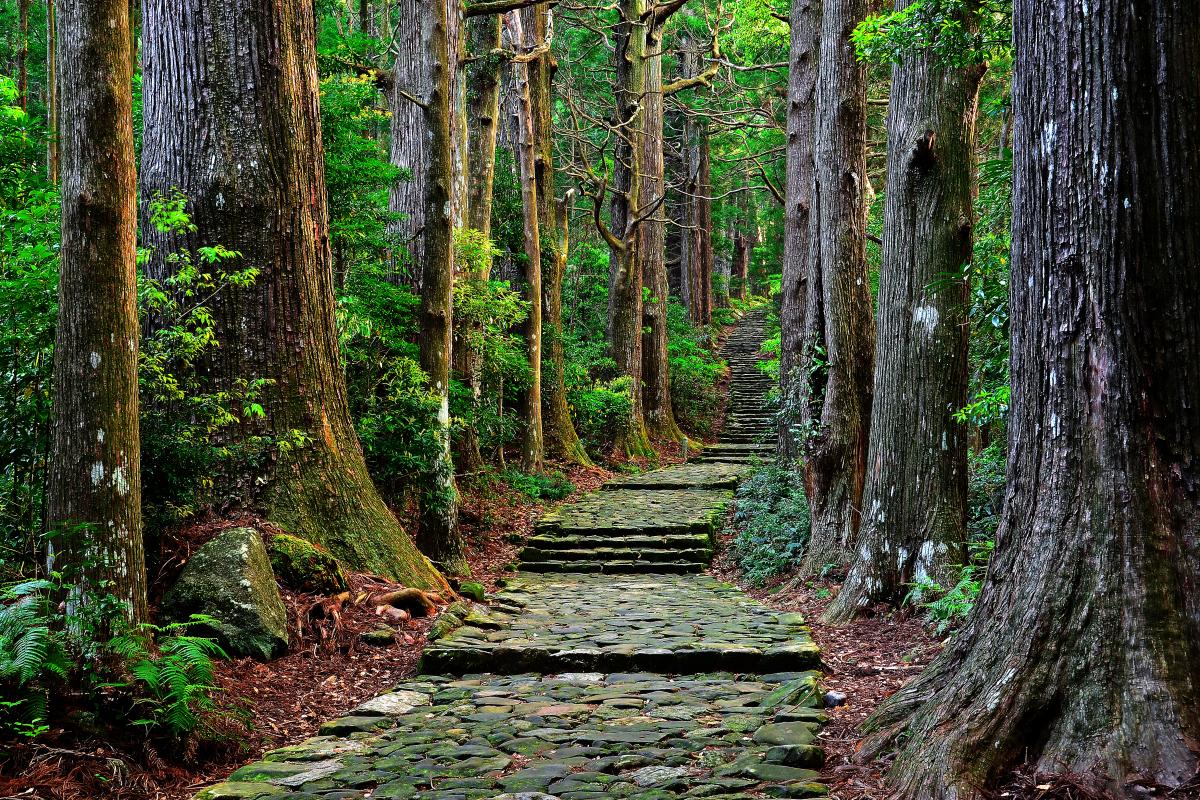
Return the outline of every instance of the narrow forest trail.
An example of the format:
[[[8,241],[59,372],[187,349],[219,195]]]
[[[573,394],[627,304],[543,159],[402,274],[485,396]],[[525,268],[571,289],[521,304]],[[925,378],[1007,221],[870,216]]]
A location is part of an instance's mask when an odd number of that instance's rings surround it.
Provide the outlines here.
[[[752,315],[732,334],[723,351],[732,368],[726,435],[692,462],[609,482],[602,490],[544,516],[522,555],[524,571],[466,617],[464,626],[428,646],[423,657],[421,674],[322,727],[318,737],[271,753],[199,795],[207,800],[302,797],[544,800],[807,797],[825,794],[816,780],[824,755],[815,743],[823,715],[817,672],[819,654],[799,614],[773,611],[735,588],[701,573],[712,556],[715,535],[739,481],[755,456],[770,456],[771,420],[762,408],[769,381],[753,364],[763,336],[763,316]]]

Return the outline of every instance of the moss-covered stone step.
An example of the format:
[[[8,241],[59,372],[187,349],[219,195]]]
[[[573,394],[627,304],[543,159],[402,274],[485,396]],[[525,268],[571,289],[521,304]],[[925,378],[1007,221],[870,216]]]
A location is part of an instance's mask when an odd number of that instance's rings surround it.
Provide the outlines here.
[[[773,611],[737,589],[706,575],[616,575],[571,573],[519,576],[494,599],[517,611],[505,614],[503,628],[492,631],[466,626],[427,646],[421,668],[427,672],[463,674],[480,671],[499,672],[584,670],[589,671],[617,671],[643,669],[677,673],[726,669],[749,673],[816,668],[819,654],[800,615]]]
[[[607,491],[627,489],[733,489],[746,477],[748,470],[743,466],[724,463],[700,463],[690,462],[636,475],[626,476],[609,481],[602,488]]]
[[[712,554],[712,547],[696,548],[666,548],[594,547],[596,548],[566,550],[544,549],[534,546],[526,546],[521,552],[519,558],[524,566],[534,562],[555,561],[593,560],[600,561],[606,560],[651,562],[692,561],[706,564]]]
[[[543,515],[536,525],[537,533],[574,534],[601,534],[638,533],[645,535],[700,533],[713,535],[732,497],[730,491],[699,489],[671,490],[643,490],[621,489],[596,493]]]
[[[815,797],[825,792],[816,782],[821,754],[814,746],[823,718],[818,707],[817,674],[803,671],[786,671],[759,677],[722,672],[669,678],[646,673],[479,676],[465,679],[438,675],[413,678],[343,718],[325,724],[319,736],[270,752],[199,795],[196,800],[295,800],[373,798],[396,800],[491,800],[495,798],[544,798],[626,800],[680,800],[687,798]]]
[[[539,534],[526,539],[526,545],[546,550],[573,550],[606,547],[633,548],[650,548],[711,549],[711,538],[705,534],[691,534],[652,536],[628,535],[579,535],[559,536]]]
[[[548,560],[546,561],[520,562],[520,571],[534,573],[550,573],[623,574],[627,575],[650,574],[660,574],[679,575],[703,572],[708,564],[709,558],[683,561],[645,561],[632,558],[622,559],[610,557],[599,559],[572,559],[563,561]]]

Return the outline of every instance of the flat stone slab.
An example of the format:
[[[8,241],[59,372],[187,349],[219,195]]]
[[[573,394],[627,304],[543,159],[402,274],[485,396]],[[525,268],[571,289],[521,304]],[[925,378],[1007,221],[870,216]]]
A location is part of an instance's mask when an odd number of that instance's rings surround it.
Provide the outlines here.
[[[690,462],[640,474],[613,479],[603,485],[602,489],[609,491],[625,489],[734,489],[748,475],[748,466],[725,462]]]
[[[819,664],[818,652],[800,615],[773,611],[735,588],[706,575],[595,575],[575,574],[522,575],[494,598],[506,608],[504,628],[487,630],[466,626],[428,646],[421,661],[423,672],[461,674],[486,671],[496,673],[647,670],[671,675],[726,670],[751,674],[813,669]]]
[[[782,686],[806,686],[809,704],[819,699],[815,673],[790,673],[752,678],[726,673],[669,678],[651,674],[628,674],[419,677],[396,687],[406,701],[425,696],[425,703],[375,720],[379,726],[355,731],[353,723],[333,727],[354,732],[321,736],[270,753],[196,796],[201,800],[227,800],[253,798],[397,798],[411,800],[572,800],[590,798],[664,800],[687,798],[815,797],[825,794],[814,771],[778,763],[782,748],[803,747],[815,736],[822,719],[814,707],[814,721],[793,730],[798,741],[766,745],[758,734],[766,725],[772,740],[782,738],[776,718],[784,709],[771,703]]]
[[[695,489],[660,490],[642,489],[618,489],[595,493],[543,515],[537,524],[538,533],[550,532],[580,534],[598,533],[603,534],[621,533],[644,534],[714,533],[732,497],[732,492],[723,490]]]

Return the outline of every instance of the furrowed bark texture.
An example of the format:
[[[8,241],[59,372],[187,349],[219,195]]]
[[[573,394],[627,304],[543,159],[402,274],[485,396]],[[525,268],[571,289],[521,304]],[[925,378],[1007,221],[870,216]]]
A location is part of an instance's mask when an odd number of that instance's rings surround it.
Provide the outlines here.
[[[805,443],[805,474],[812,519],[812,534],[802,569],[809,574],[821,571],[827,564],[843,562],[857,535],[865,469],[872,395],[874,325],[865,255],[866,109],[866,67],[857,59],[849,36],[868,11],[867,0],[826,0],[822,8],[820,52],[816,93],[816,123],[814,153],[815,182],[812,201],[808,290],[803,350],[805,381],[801,388],[802,428],[808,432]]]
[[[1014,224],[1011,297],[1013,403],[1009,425],[1008,486],[995,550],[979,600],[965,627],[923,675],[884,703],[872,723],[883,729],[868,746],[902,741],[891,777],[904,797],[970,799],[1025,758],[1044,771],[1088,774],[1115,796],[1135,796],[1126,781],[1179,785],[1197,773],[1200,736],[1200,194],[1200,104],[1195,76],[1200,73],[1200,20],[1191,4],[1177,0],[1138,10],[1126,4],[1102,4],[1088,10],[1068,0],[1019,0],[1014,6]]]
[[[644,423],[642,382],[643,262],[638,250],[643,239],[636,231],[644,221],[637,220],[643,182],[640,178],[644,118],[641,109],[646,87],[645,39],[641,21],[647,12],[645,0],[623,0],[619,8],[620,17],[615,31],[617,144],[614,155],[610,228],[615,241],[611,241],[609,319],[610,346],[618,371],[629,378],[632,405],[629,425],[616,437],[615,451],[629,456],[653,454]]]
[[[147,0],[144,23],[145,88],[142,199],[147,205],[156,194],[178,188],[186,194],[197,233],[174,238],[146,229],[142,235],[157,251],[147,268],[152,277],[164,278],[172,267],[165,256],[180,249],[219,244],[242,253],[241,264],[262,270],[253,287],[225,290],[211,301],[220,346],[205,367],[215,388],[233,390],[238,379],[271,381],[262,390],[265,419],[246,419],[228,435],[237,442],[255,436],[285,438],[298,430],[308,438],[304,445],[278,455],[266,468],[266,485],[261,485],[264,465],[246,465],[234,476],[235,490],[292,533],[325,546],[350,567],[390,575],[412,586],[443,587],[441,576],[419,552],[384,503],[371,481],[349,413],[335,325],[311,4],[297,0],[190,0],[185,3]]]
[[[674,420],[671,396],[667,348],[667,306],[669,290],[665,256],[665,170],[663,150],[664,106],[662,67],[663,21],[655,16],[634,28],[634,36],[644,36],[643,55],[645,62],[645,92],[641,101],[640,174],[641,187],[636,215],[645,218],[637,227],[636,235],[640,240],[638,251],[643,262],[642,271],[644,285],[649,289],[643,307],[642,373],[644,414],[647,432],[657,438],[681,441],[684,435]]]
[[[57,23],[56,0],[47,0],[47,52],[46,56],[47,82],[47,172],[48,182],[52,185],[58,185],[60,167],[59,149],[59,94],[57,72]]]
[[[942,67],[931,52],[908,57],[894,68],[888,114],[888,173],[879,300],[875,396],[870,423],[869,464],[864,492],[862,524],[854,564],[826,618],[845,622],[866,605],[878,602],[899,605],[916,579],[946,580],[948,565],[966,564],[967,432],[953,414],[966,405],[968,386],[968,283],[961,277],[972,253],[975,182],[975,122],[982,66]]]
[[[711,172],[711,149],[708,129],[706,123],[700,122],[698,132],[698,163],[696,209],[697,240],[696,244],[701,298],[699,303],[701,324],[709,324],[712,320],[712,311],[714,307],[714,255],[712,245],[712,204],[713,190]],[[721,306],[728,304],[722,299]]]
[[[496,14],[469,18],[466,23],[467,41],[471,58],[466,68],[464,77],[467,93],[467,143],[470,150],[466,161],[471,176],[467,182],[466,226],[490,236],[500,92],[500,57],[495,53],[500,47],[500,18]],[[482,394],[481,364],[479,354],[469,347],[466,337],[454,340],[453,361],[465,384],[470,388],[474,405],[478,407]],[[476,472],[484,466],[475,425],[466,425],[455,444],[457,470],[466,473]],[[474,280],[487,281],[491,269],[486,269],[480,274],[471,275]]]
[[[543,412],[544,449],[551,457],[585,465],[591,464],[575,429],[567,400],[565,381],[562,296],[569,246],[568,227],[569,198],[565,198],[560,205],[556,198],[553,146],[554,138],[552,108],[553,77],[557,67],[553,52],[548,49],[529,63],[528,77],[534,124],[536,189],[539,211],[539,230],[542,236]],[[547,3],[540,3],[524,12],[530,20],[527,26],[535,42],[545,42],[551,37],[553,29],[553,12]]]
[[[542,333],[541,306],[541,279],[542,263],[536,176],[536,149],[533,112],[528,77],[528,64],[522,60],[511,65],[513,88],[516,95],[514,127],[517,131],[517,159],[523,202],[523,241],[526,257],[522,278],[522,293],[529,301],[529,312],[521,327],[527,349],[531,383],[520,399],[523,428],[521,446],[521,465],[526,472],[540,472],[544,467],[541,387]],[[529,52],[539,43],[526,37],[521,12],[513,11],[505,15],[505,25],[509,26],[511,41]]]
[[[139,328],[136,304],[136,188],[127,0],[58,0],[63,115],[68,121],[61,143],[63,181],[61,187],[61,262],[54,367],[54,426],[47,492],[47,523],[51,529],[69,534],[55,541],[59,569],[69,566],[78,573],[69,604],[94,601],[93,593],[114,595],[123,605],[131,622],[147,621],[146,579],[142,535],[138,383],[137,370]]]
[[[450,447],[449,390],[452,331],[453,282],[455,268],[453,238],[455,207],[455,73],[457,59],[454,47],[452,21],[457,15],[451,0],[440,0],[424,6],[423,13],[434,20],[422,42],[422,57],[430,67],[428,93],[421,97],[424,113],[423,128],[429,132],[424,203],[423,259],[421,276],[419,362],[440,402],[437,419],[439,446],[429,483],[421,494],[421,524],[418,536],[419,548],[449,574],[464,575],[469,573],[458,518],[458,496]]]
[[[780,382],[783,401],[778,446],[780,457],[787,461],[794,461],[803,449],[803,441],[798,439],[800,413],[797,390],[803,382],[797,372],[801,366],[810,239],[810,219],[814,174],[815,91],[820,37],[820,0],[792,0],[790,14],[789,78],[787,104],[785,209],[784,214],[784,256],[781,281],[782,304],[781,317]]]
[[[391,115],[391,131],[390,158],[392,165],[409,173],[406,179],[393,182],[389,192],[389,211],[403,216],[391,224],[405,252],[393,260],[398,279],[416,290],[420,290],[424,261],[424,235],[427,189],[425,184],[430,168],[433,132],[428,127],[425,110],[419,104],[432,93],[433,65],[429,60],[427,45],[432,38],[435,17],[428,2],[421,0],[395,0],[396,30],[392,45],[394,55],[392,88],[389,94],[389,108]]]

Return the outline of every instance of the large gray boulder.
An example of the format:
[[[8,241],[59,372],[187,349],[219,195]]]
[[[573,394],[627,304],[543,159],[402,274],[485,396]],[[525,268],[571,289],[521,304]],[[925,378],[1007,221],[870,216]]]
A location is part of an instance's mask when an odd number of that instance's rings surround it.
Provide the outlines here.
[[[191,614],[204,614],[217,620],[211,632],[230,656],[248,656],[265,661],[286,652],[288,642],[287,615],[261,534],[253,528],[242,527],[226,530],[197,550],[185,567],[178,580],[164,596],[162,610],[170,620],[186,621]]]

